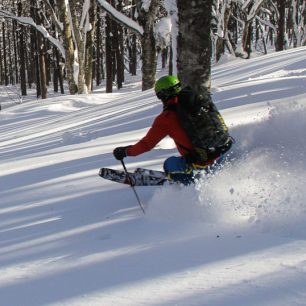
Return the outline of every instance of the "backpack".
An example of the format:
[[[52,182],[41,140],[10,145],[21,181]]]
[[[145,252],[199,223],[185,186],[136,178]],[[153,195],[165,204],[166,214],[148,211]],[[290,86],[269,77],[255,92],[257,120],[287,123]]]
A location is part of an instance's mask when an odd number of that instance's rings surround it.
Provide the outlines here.
[[[180,123],[191,141],[193,146],[193,151],[189,153],[186,157],[187,162],[192,163],[203,163],[216,158],[228,151],[233,143],[233,139],[229,136],[228,129],[221,115],[212,100],[210,94],[205,95],[196,94],[190,87],[185,87],[179,94],[179,101],[176,105],[175,110],[178,116]]]

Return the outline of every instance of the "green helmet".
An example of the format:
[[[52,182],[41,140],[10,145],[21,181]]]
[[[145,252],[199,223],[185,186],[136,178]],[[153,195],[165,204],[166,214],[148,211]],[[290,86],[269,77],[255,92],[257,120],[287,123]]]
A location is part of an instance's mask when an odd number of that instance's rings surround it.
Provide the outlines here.
[[[181,84],[177,77],[175,76],[164,76],[162,77],[156,81],[155,86],[155,92],[158,98],[162,100],[166,100],[172,97],[177,95],[181,90]]]

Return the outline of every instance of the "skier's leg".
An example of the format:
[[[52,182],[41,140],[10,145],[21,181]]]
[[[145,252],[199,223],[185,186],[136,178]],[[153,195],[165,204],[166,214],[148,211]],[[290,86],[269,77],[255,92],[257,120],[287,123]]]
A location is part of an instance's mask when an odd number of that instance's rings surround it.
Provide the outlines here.
[[[178,157],[172,156],[165,160],[164,165],[164,170],[167,176],[172,180],[176,182],[180,182],[184,184],[185,185],[187,185],[193,182],[193,169],[190,165],[186,163],[186,161],[184,157]]]

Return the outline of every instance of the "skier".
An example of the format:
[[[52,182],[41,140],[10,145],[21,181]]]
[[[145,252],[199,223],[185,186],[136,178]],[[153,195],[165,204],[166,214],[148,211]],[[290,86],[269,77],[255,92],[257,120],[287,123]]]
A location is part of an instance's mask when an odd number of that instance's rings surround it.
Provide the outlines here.
[[[213,154],[205,152],[206,158],[199,158],[195,151],[192,141],[193,135],[201,131],[187,131],[182,125],[182,120],[177,111],[178,104],[184,102],[194,102],[197,96],[195,92],[190,88],[186,88],[182,89],[181,84],[176,76],[163,76],[155,84],[155,91],[157,98],[161,100],[163,104],[163,110],[155,119],[152,126],[144,137],[140,141],[133,145],[122,147],[118,147],[114,149],[113,154],[118,161],[128,156],[136,156],[151,150],[166,136],[170,136],[174,141],[180,156],[172,156],[166,159],[163,166],[165,172],[169,179],[180,182],[187,185],[193,182],[195,173],[203,170],[209,172],[216,168],[224,160],[224,154],[231,147],[232,139],[227,133],[227,128],[222,120],[226,137],[220,141],[218,147],[213,148]],[[207,137],[207,130],[214,130],[206,126],[206,139]],[[216,138],[217,133],[211,136]],[[218,116],[222,119],[216,109]]]

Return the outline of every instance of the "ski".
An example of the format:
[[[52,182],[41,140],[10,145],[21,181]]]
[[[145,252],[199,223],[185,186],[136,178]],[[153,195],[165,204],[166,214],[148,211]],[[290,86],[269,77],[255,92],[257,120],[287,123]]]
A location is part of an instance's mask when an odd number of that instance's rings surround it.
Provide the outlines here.
[[[105,179],[115,182],[129,185],[134,186],[159,186],[164,184],[168,180],[164,172],[149,169],[139,168],[136,169],[135,172],[130,172],[126,173],[125,171],[107,168],[101,168],[99,172],[99,176]]]

